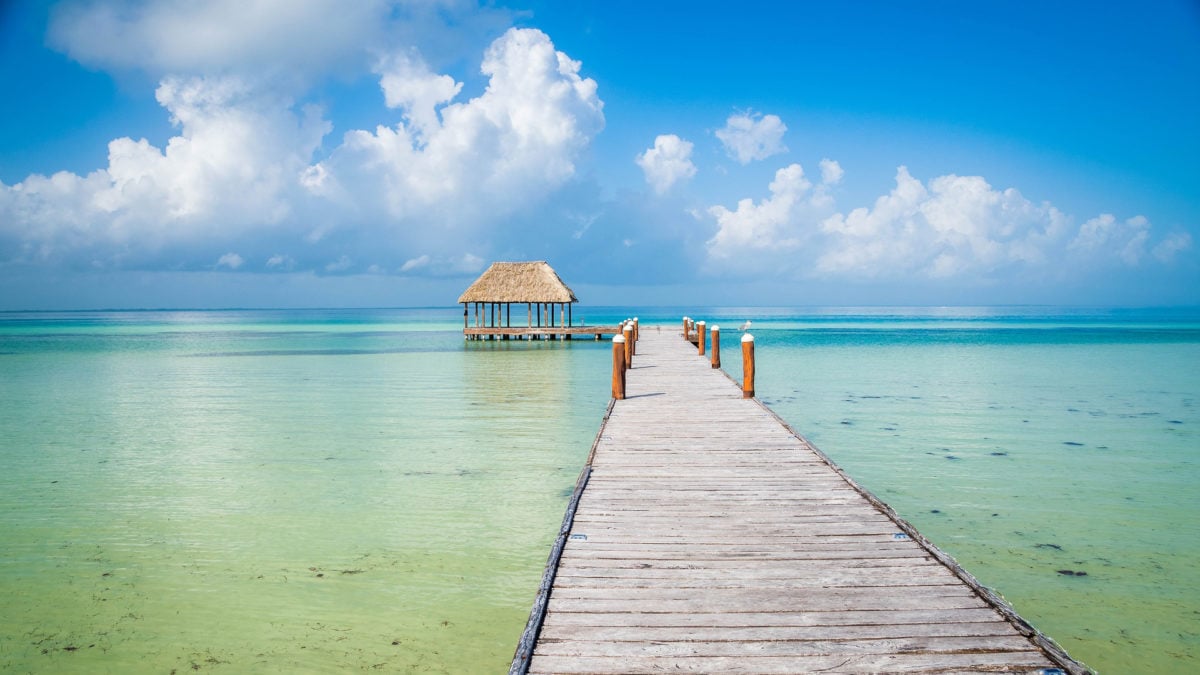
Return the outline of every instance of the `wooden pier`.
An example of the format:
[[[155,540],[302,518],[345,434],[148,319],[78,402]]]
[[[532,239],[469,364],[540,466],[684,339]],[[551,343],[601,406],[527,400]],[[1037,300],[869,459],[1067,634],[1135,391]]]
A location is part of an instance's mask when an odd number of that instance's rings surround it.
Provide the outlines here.
[[[462,331],[467,340],[570,340],[574,337],[585,337],[597,340],[606,335],[611,336],[620,333],[621,327],[616,325],[606,326],[544,326],[501,326],[467,327]]]
[[[802,672],[978,672],[1085,673],[1089,671],[1021,619],[1013,610],[877,499],[865,491],[769,410],[698,354],[679,329],[642,327],[622,400],[613,400],[572,498],[510,673]]]

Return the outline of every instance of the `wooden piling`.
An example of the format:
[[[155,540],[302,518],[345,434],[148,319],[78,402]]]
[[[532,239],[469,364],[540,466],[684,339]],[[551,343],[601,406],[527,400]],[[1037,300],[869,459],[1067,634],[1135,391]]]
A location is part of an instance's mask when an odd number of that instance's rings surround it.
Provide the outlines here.
[[[705,356],[706,352],[706,321],[700,321],[696,324],[697,336],[697,341],[698,355]]]
[[[686,341],[688,338],[688,322],[689,320],[687,316],[682,317],[683,336]]]
[[[741,340],[743,363],[743,398],[753,398],[755,395],[754,386],[755,373],[754,352],[754,339],[751,334],[747,333],[742,336]]]
[[[625,397],[626,375],[626,366],[627,352],[625,346],[625,338],[621,335],[615,335],[613,339],[612,398],[622,401]]]
[[[625,368],[627,369],[632,367],[632,328],[629,324],[625,324],[622,331],[624,350],[624,358]]]
[[[720,329],[718,325],[714,325],[711,329],[711,367],[715,369],[720,367],[719,345],[720,341]]]

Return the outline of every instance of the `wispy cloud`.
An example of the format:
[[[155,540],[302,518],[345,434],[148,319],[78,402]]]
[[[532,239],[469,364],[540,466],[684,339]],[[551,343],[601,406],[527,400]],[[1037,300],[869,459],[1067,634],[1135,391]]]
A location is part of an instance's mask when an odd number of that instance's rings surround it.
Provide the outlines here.
[[[788,128],[778,116],[772,114],[762,115],[750,111],[731,115],[726,121],[725,126],[715,132],[716,137],[721,141],[730,157],[744,165],[756,160],[760,160],[788,151],[782,140]]]

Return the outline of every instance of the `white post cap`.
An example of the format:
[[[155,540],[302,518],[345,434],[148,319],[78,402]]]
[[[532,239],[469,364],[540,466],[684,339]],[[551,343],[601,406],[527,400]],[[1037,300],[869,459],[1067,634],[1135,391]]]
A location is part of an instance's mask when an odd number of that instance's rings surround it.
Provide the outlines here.
[[[612,341],[615,343],[620,343],[624,344],[625,340],[623,336],[619,334],[618,334],[614,336]]]
[[[751,334],[747,333],[742,336],[741,341],[742,342],[753,342],[754,338]]]
[[[713,325],[711,328],[712,331],[719,331],[720,329],[719,325]]]
[[[702,326],[706,325],[706,322],[702,320],[697,323],[698,326]]]

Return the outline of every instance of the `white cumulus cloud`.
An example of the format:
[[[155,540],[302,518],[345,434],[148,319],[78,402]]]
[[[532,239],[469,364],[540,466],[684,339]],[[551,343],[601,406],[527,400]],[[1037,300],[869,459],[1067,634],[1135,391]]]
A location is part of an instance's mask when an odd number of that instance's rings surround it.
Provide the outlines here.
[[[1026,200],[1016,189],[994,190],[982,177],[946,175],[934,179],[926,187],[902,166],[897,171],[895,189],[877,199],[873,208],[860,207],[847,214],[837,213],[821,223],[827,245],[817,258],[816,268],[820,273],[885,278],[913,275],[922,277],[945,278],[968,272],[988,271],[1012,263],[1038,264],[1045,260],[1047,247],[1058,242],[1066,231],[1067,217],[1049,204],[1038,205]]]
[[[534,29],[510,29],[488,48],[480,69],[490,79],[484,94],[463,102],[450,102],[460,87],[450,79],[432,74],[408,54],[387,60],[382,80],[389,103],[401,109],[406,120],[394,126],[347,132],[343,143],[321,166],[320,171],[350,193],[354,208],[374,208],[395,221],[433,215],[448,226],[468,226],[507,214],[561,185],[574,175],[576,158],[605,124],[595,81],[579,76],[580,64],[555,49],[547,35]]]
[[[25,242],[25,252],[36,250],[41,259],[52,259],[80,251],[112,262],[181,242],[218,241],[234,237],[245,227],[273,226],[287,219],[295,207],[291,199],[297,177],[329,127],[315,107],[296,111],[289,100],[258,91],[238,77],[165,78],[155,95],[180,131],[161,149],[144,139],[118,138],[109,143],[108,166],[83,176],[62,171],[50,177],[34,175],[10,187],[0,184],[0,229],[10,227]]]
[[[707,243],[708,254],[713,260],[730,259],[746,255],[762,255],[769,250],[777,252],[798,247],[804,241],[806,225],[811,225],[811,220],[804,217],[812,214],[812,203],[806,199],[811,193],[812,184],[807,178],[800,164],[792,164],[777,171],[769,187],[771,196],[756,203],[751,199],[742,199],[732,211],[721,205],[710,207],[708,213],[717,220],[718,231]]]
[[[178,131],[161,147],[145,139],[119,138],[109,142],[108,165],[85,174],[32,175],[13,185],[0,184],[0,261],[57,262],[86,268],[206,269],[226,251],[235,250],[245,259],[266,260],[266,269],[347,272],[361,261],[393,269],[423,253],[433,256],[427,270],[475,271],[477,257],[463,252],[464,241],[482,249],[538,236],[537,231],[507,219],[516,211],[534,205],[573,178],[577,159],[605,124],[595,81],[580,76],[581,64],[556,50],[544,32],[513,28],[487,48],[480,69],[488,79],[486,89],[473,99],[457,101],[462,86],[451,77],[433,72],[409,46],[375,60],[382,99],[399,117],[370,131],[350,130],[327,151],[324,146],[332,127],[320,108],[303,105],[266,81],[238,74],[165,76],[154,94]]]
[[[797,163],[779,170],[769,186],[770,196],[760,201],[742,199],[734,210],[718,205],[707,210],[717,229],[707,244],[708,261],[723,270],[764,270],[802,276],[860,280],[980,279],[1021,270],[1052,275],[1093,269],[1097,263],[1133,267],[1152,259],[1168,263],[1193,243],[1186,233],[1173,234],[1153,245],[1150,220],[1138,215],[1123,221],[1104,213],[1074,228],[1071,218],[1049,203],[1033,203],[1014,189],[995,189],[981,176],[944,175],[923,183],[902,166],[897,169],[894,187],[871,205],[835,213],[829,186],[842,180],[843,170],[835,161],[823,160],[821,185],[812,186]]]
[[[819,163],[823,183],[830,185],[838,184],[842,179],[844,175],[844,171],[838,162],[832,159],[824,158]]]
[[[726,121],[726,125],[714,133],[724,146],[729,156],[744,165],[756,160],[760,160],[788,151],[781,140],[788,129],[779,117],[771,114],[762,115],[751,112],[732,114]]]
[[[693,144],[673,134],[656,136],[653,147],[648,149],[636,158],[637,165],[642,168],[647,181],[657,193],[662,194],[678,181],[689,179],[695,175],[696,168],[691,159]]]

